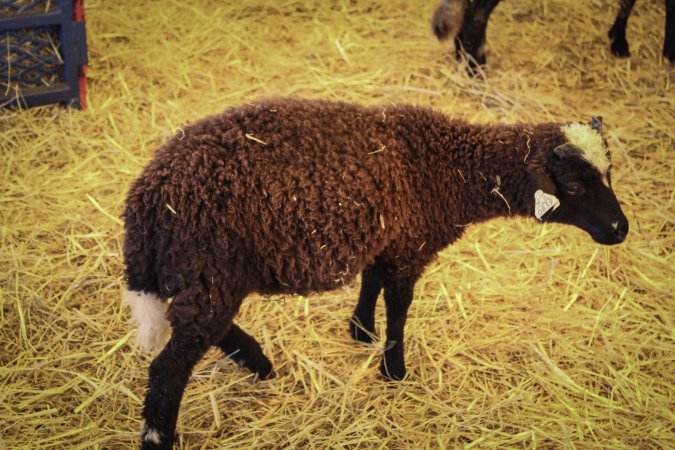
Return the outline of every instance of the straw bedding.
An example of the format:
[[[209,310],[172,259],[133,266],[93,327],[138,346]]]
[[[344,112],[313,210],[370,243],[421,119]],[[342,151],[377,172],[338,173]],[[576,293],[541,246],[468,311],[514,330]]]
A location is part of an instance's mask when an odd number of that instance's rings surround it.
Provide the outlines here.
[[[253,298],[246,300],[238,323],[257,337],[275,365],[278,377],[261,383],[213,350],[198,366],[184,396],[178,427],[180,448],[672,448],[675,444],[673,385],[674,262],[675,96],[672,67],[661,62],[664,10],[662,1],[639,1],[627,31],[633,57],[625,61],[611,56],[605,34],[614,19],[614,1],[506,1],[495,10],[488,31],[488,65],[483,78],[471,79],[435,40],[428,24],[436,1],[299,1],[213,2],[87,2],[90,60],[89,108],[83,112],[54,106],[0,113],[0,448],[129,448],[137,445],[149,357],[138,353],[119,298],[123,286],[120,214],[127,188],[160,143],[187,122],[230,106],[275,94],[341,99],[368,104],[401,101],[429,105],[475,122],[571,120],[603,115],[614,157],[613,184],[632,226],[627,242],[613,248],[597,246],[583,231],[524,220],[501,220],[471,228],[460,242],[444,251],[418,284],[407,328],[408,380],[395,385],[377,376],[381,345],[355,344],[348,336],[346,324],[358,292],[358,285],[313,297]],[[383,334],[383,316],[378,308],[378,333]]]

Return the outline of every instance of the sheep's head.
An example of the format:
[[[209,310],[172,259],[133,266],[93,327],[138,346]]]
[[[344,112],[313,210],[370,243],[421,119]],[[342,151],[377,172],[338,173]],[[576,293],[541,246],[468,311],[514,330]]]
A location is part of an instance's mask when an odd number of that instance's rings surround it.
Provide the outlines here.
[[[562,131],[566,141],[548,152],[545,164],[546,173],[537,173],[535,193],[535,214],[540,220],[574,225],[588,232],[596,242],[607,245],[617,244],[623,242],[627,234],[629,226],[611,186],[609,153],[601,134],[601,120],[595,117],[589,125],[576,123],[563,126]]]

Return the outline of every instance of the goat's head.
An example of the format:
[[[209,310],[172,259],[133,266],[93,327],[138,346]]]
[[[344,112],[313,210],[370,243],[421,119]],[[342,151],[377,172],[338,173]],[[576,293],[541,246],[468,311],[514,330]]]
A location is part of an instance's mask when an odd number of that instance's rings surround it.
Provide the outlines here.
[[[561,127],[565,142],[547,151],[544,170],[537,171],[535,193],[535,214],[539,220],[569,224],[576,226],[589,233],[596,242],[607,245],[622,243],[630,227],[611,186],[609,153],[601,133],[601,120],[595,117],[590,124],[571,124]]]

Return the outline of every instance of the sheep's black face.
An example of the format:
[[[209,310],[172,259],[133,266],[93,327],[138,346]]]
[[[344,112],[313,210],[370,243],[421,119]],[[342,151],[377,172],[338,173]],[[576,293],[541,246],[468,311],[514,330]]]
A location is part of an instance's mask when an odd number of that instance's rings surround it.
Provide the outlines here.
[[[566,143],[568,147],[562,151],[554,152],[550,157],[548,164],[549,173],[556,189],[555,195],[561,204],[547,215],[544,220],[574,225],[589,233],[596,242],[607,245],[617,244],[623,242],[630,226],[611,187],[609,169],[603,175],[590,163],[583,158],[579,149]]]
[[[589,233],[595,242],[607,245],[619,244],[625,240],[628,233],[628,222],[612,189],[607,153],[604,143],[596,131],[587,125],[578,125],[587,128],[581,134],[590,132],[598,136],[597,142],[589,144],[588,139],[582,139],[586,145],[599,145],[602,149],[589,150],[578,145],[566,134],[571,141],[557,147],[550,154],[546,165],[550,176],[549,193],[555,195],[560,203],[558,207],[549,211],[542,219],[547,221],[563,223],[576,226]]]

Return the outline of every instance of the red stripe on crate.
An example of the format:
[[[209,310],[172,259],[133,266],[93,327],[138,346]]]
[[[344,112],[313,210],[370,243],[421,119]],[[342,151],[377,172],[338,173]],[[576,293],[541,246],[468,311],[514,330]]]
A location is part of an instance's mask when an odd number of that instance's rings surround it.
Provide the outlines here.
[[[86,79],[87,65],[80,65],[80,75],[78,79],[79,89],[80,109],[86,109],[86,90],[87,86]]]
[[[74,18],[76,22],[84,21],[85,19],[84,0],[75,0],[74,3]]]

